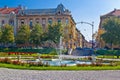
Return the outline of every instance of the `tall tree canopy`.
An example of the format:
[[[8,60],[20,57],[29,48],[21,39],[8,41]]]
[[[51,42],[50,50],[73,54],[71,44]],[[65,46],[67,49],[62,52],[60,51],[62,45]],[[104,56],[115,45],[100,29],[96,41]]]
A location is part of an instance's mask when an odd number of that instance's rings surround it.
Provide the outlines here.
[[[42,27],[38,24],[36,24],[33,28],[31,32],[30,33],[30,43],[37,45],[36,46],[41,44],[42,41],[41,40],[43,32]]]
[[[2,31],[0,27],[0,42],[2,42]]]
[[[29,26],[25,25],[22,25],[17,33],[16,38],[16,42],[17,44],[21,44],[28,43],[29,42],[30,34],[30,30]]]
[[[49,40],[55,43],[59,43],[60,39],[60,36],[62,36],[63,30],[63,29],[60,23],[52,25],[50,25],[48,27],[48,40]]]
[[[2,42],[6,44],[9,43],[13,43],[14,41],[14,34],[13,27],[7,24],[6,24],[3,29],[2,32],[3,33],[0,33],[1,34]]]
[[[103,40],[107,43],[111,44],[111,49],[113,44],[115,44],[113,45],[120,44],[120,19],[115,17],[110,17],[112,18],[107,18],[102,25],[105,31],[101,36]]]

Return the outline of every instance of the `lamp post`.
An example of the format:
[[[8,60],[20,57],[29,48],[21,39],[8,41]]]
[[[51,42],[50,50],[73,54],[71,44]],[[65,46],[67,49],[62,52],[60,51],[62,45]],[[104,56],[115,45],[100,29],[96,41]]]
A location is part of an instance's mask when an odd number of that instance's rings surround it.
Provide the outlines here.
[[[75,24],[84,24],[82,23],[90,25],[92,28],[92,50],[93,48],[93,36],[94,26],[94,22],[90,23],[89,22],[85,22],[81,21],[82,22],[78,22]]]

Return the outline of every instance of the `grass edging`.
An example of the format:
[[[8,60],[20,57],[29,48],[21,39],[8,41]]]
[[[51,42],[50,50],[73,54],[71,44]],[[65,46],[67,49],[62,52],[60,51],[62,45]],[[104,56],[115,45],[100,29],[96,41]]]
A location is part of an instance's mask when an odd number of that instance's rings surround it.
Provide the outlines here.
[[[118,66],[101,66],[103,67],[99,66],[95,66],[95,67],[90,66],[84,67],[70,66],[64,67],[56,66],[42,67],[38,67],[30,66],[32,67],[27,66],[23,66],[10,64],[0,63],[0,67],[3,68],[17,69],[30,70],[120,70],[120,65]]]

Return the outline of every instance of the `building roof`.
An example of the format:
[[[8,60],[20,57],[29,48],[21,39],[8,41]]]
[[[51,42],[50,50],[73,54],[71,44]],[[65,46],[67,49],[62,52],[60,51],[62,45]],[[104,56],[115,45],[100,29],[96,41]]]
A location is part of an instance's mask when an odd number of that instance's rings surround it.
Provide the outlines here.
[[[12,12],[15,12],[17,14],[20,8],[11,8],[5,7],[7,8],[0,8],[0,13],[3,14],[8,14]]]
[[[53,15],[54,15],[58,13],[63,14],[70,14],[70,12],[67,8],[66,10],[65,7],[61,4],[60,3],[57,7],[57,8],[43,9],[24,9],[19,11],[19,15],[50,15],[48,14]]]
[[[47,14],[45,15],[51,14],[55,14],[56,10],[57,9],[25,9],[27,10],[22,10],[24,14],[31,15],[40,15]]]
[[[104,15],[101,16],[120,16],[120,9],[114,9],[114,10]]]

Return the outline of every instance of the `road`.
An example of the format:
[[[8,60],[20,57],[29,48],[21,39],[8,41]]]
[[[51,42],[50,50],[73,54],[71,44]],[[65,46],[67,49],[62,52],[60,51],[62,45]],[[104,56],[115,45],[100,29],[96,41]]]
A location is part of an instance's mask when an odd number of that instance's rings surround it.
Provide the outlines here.
[[[120,80],[120,70],[109,70],[93,71],[45,71],[29,70],[20,70],[14,69],[0,68],[0,80]]]

